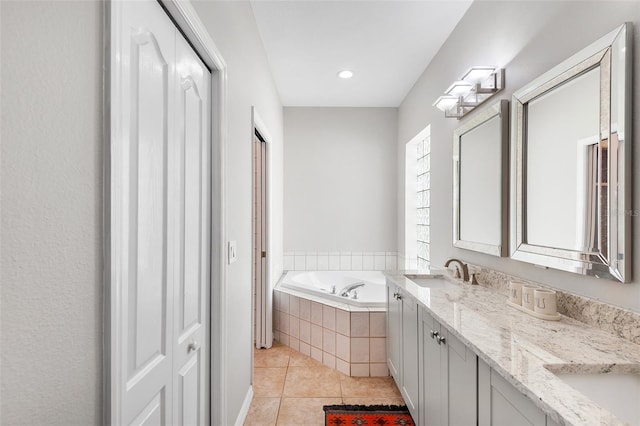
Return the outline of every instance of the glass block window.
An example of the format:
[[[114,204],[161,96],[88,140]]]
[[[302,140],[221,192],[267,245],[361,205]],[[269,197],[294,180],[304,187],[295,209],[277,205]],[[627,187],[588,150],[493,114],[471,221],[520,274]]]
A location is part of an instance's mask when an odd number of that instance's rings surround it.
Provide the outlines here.
[[[416,195],[417,243],[417,265],[419,269],[428,268],[430,260],[430,160],[430,136],[426,137],[417,143],[417,174]]]

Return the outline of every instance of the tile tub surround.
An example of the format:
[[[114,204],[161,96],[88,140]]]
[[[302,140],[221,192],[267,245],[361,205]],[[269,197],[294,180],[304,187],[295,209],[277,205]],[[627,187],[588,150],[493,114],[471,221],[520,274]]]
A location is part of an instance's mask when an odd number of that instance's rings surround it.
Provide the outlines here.
[[[421,287],[398,272],[386,274],[388,279],[403,288],[416,299],[445,327],[472,350],[492,368],[514,386],[560,425],[617,425],[624,424],[609,412],[566,384],[548,369],[557,370],[567,368],[600,368],[604,366],[622,365],[634,369],[640,362],[640,346],[629,341],[565,316],[559,321],[549,321],[539,320],[506,305],[507,294],[481,286],[473,286],[448,278],[458,285],[431,289]]]
[[[287,289],[283,291],[277,288],[274,292],[274,333],[276,341],[314,359],[328,367],[335,369],[346,375],[358,377],[387,377],[389,373],[386,363],[386,311],[378,309],[360,308],[338,303],[330,305],[318,298],[310,300],[309,296]]]
[[[478,282],[482,286],[494,289],[506,295],[508,291],[509,280],[516,280],[531,285],[553,290],[557,292],[557,299],[558,312],[566,316],[613,334],[640,345],[640,313],[613,306],[599,301],[556,289],[543,284],[480,266],[468,264],[469,273],[477,273]]]
[[[373,271],[396,270],[398,266],[398,252],[342,252],[338,251],[328,252],[316,252],[288,251],[284,252],[283,267],[284,271],[329,271],[333,270],[352,271]]]

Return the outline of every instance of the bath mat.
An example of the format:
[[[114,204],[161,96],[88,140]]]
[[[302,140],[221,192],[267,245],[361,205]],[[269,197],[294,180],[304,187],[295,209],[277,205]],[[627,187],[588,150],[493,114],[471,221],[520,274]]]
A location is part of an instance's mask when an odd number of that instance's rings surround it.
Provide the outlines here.
[[[325,413],[325,426],[332,426],[354,425],[359,426],[382,426],[386,425],[393,426],[415,426],[413,420],[406,406],[386,405],[373,405],[369,406],[363,405],[330,405],[322,407]]]

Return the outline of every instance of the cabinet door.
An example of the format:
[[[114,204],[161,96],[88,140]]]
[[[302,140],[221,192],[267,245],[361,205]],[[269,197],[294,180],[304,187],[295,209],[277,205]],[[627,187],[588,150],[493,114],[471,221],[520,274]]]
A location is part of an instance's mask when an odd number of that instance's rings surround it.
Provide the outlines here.
[[[470,350],[457,338],[442,328],[440,332],[445,338],[441,345],[443,370],[447,372],[447,380],[443,380],[446,409],[443,414],[445,418],[443,423],[452,426],[458,426],[475,425],[477,421],[477,355]]]
[[[402,380],[401,393],[412,415],[416,421],[419,415],[418,410],[419,385],[418,362],[418,306],[416,301],[409,297],[401,297],[402,307],[402,365],[401,374]]]
[[[402,303],[395,297],[398,293],[398,287],[390,284],[387,287],[387,363],[391,374],[395,380],[399,388],[401,387],[400,367],[401,333],[401,313]]]
[[[440,324],[436,321],[426,311],[422,310],[421,315],[421,383],[421,410],[420,417],[422,425],[445,425],[442,413],[442,385],[444,376],[441,364],[440,347],[435,337],[435,333],[440,333]]]
[[[486,425],[505,426],[546,426],[546,416],[535,404],[493,370],[483,361],[479,360],[478,364],[479,404],[478,410],[479,416],[478,422],[480,426]]]

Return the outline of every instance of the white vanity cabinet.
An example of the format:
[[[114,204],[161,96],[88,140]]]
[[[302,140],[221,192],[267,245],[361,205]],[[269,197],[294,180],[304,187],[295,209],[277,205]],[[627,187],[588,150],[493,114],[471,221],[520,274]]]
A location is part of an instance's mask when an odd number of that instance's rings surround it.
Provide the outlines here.
[[[477,355],[469,349],[458,339],[450,333],[423,308],[420,308],[420,391],[421,399],[420,404],[419,425],[475,425],[477,420]]]
[[[556,426],[559,425],[549,417],[529,399],[505,379],[487,365],[483,360],[478,359],[478,426],[512,426],[516,425],[531,426]]]
[[[417,423],[419,412],[419,369],[418,346],[418,302],[397,286],[387,283],[387,363],[392,375],[413,418]]]

